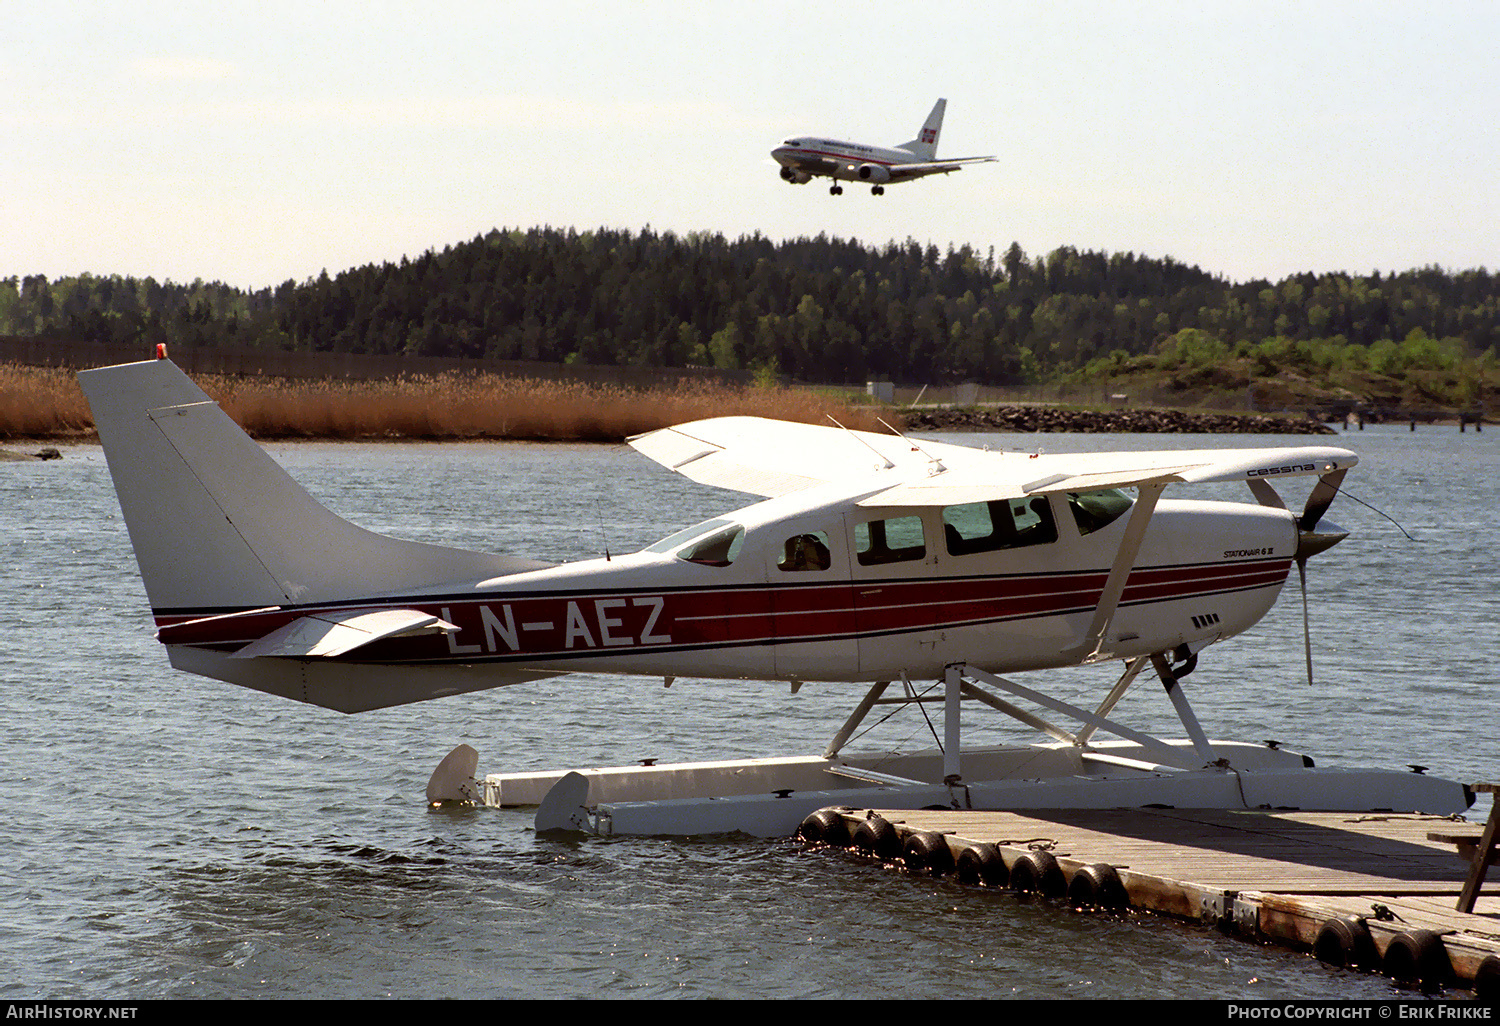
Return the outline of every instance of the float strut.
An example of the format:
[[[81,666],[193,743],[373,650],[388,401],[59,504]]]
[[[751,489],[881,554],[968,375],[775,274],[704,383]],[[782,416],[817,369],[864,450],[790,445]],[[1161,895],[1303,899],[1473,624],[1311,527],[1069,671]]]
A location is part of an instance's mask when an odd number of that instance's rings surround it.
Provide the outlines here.
[[[831,740],[822,757],[829,760],[835,757],[891,682],[881,681],[874,684],[844,724]]]
[[[944,774],[945,782],[951,783],[961,780],[961,711],[960,706],[963,687],[963,664],[949,664],[945,669],[945,723]]]
[[[1208,741],[1180,686],[1180,680],[1188,674],[1196,664],[1196,656],[1190,655],[1183,666],[1175,670],[1169,665],[1162,653],[1154,653],[1150,658],[1178,715],[1192,742],[1198,756],[1206,767],[1215,764],[1216,758]]]

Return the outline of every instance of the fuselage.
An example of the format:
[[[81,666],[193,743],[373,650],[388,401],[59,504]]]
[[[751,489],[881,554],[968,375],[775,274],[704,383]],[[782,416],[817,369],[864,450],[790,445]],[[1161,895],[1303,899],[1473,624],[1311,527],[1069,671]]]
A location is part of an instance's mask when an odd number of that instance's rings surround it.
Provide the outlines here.
[[[783,177],[819,175],[847,181],[890,182],[890,168],[901,165],[920,163],[922,158],[908,150],[809,137],[800,137],[788,140],[772,151],[772,156],[783,168]]]
[[[180,612],[158,618],[159,638],[199,672],[257,638],[309,612],[383,607],[424,610],[459,628],[453,633],[381,639],[336,662],[374,666],[467,668],[525,679],[576,671],[752,679],[856,681],[937,677],[949,662],[966,661],[1002,673],[1074,664],[1086,657],[1085,638],[1126,526],[1131,500],[1117,491],[929,508],[865,508],[851,502],[846,489],[814,489],[771,499],[688,529],[638,553],[339,603],[202,617]],[[1285,510],[1236,503],[1162,500],[1158,505],[1105,640],[1108,654],[1124,657],[1217,640],[1247,629],[1271,608],[1286,578],[1297,543],[1295,522]]]

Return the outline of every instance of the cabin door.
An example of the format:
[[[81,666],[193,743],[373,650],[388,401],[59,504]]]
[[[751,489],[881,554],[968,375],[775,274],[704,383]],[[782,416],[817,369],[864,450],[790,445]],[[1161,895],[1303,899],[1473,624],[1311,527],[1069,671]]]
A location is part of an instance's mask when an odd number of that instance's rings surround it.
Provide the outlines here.
[[[852,586],[861,669],[867,679],[897,679],[905,671],[917,672],[932,662],[943,608],[952,595],[939,575],[938,557],[927,539],[933,531],[919,510],[872,511],[850,514],[849,534]]]
[[[779,677],[795,679],[858,679],[859,669],[846,530],[842,518],[831,520],[827,514],[806,523],[790,521],[783,526],[778,541],[767,554],[766,570],[776,642],[774,648],[775,668]]]

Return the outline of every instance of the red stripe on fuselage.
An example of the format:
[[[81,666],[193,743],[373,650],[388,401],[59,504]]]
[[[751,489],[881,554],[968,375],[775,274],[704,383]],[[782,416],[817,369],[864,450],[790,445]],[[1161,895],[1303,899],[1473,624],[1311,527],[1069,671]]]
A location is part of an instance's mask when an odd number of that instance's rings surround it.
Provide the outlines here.
[[[376,607],[419,609],[458,625],[458,634],[386,639],[359,648],[347,658],[357,661],[484,660],[608,654],[858,637],[998,622],[1088,610],[1097,606],[1108,573],[1099,570],[1075,573],[964,578],[830,582],[826,585],[776,584],[654,592],[639,590],[599,593],[427,597],[199,618],[178,614],[157,617],[161,642],[235,649],[305,615]],[[1146,568],[1133,570],[1121,599],[1122,607],[1281,585],[1290,570],[1289,559]]]

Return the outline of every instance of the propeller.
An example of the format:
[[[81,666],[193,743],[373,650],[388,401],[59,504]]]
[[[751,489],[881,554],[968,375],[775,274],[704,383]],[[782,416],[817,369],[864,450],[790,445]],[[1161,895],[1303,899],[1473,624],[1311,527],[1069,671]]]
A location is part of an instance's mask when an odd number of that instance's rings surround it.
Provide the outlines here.
[[[1345,538],[1349,532],[1335,524],[1322,524],[1321,519],[1338,493],[1347,469],[1339,469],[1321,476],[1309,494],[1302,513],[1297,519],[1298,543],[1294,558],[1298,567],[1303,609],[1305,657],[1309,687],[1313,682],[1312,653],[1306,571],[1306,560],[1326,550]]]
[[[1314,531],[1321,518],[1337,495],[1348,469],[1337,469],[1320,476],[1318,481],[1309,494],[1302,514],[1298,519],[1299,530],[1304,533]],[[1348,534],[1345,532],[1332,542],[1327,543],[1313,553],[1325,549]]]

